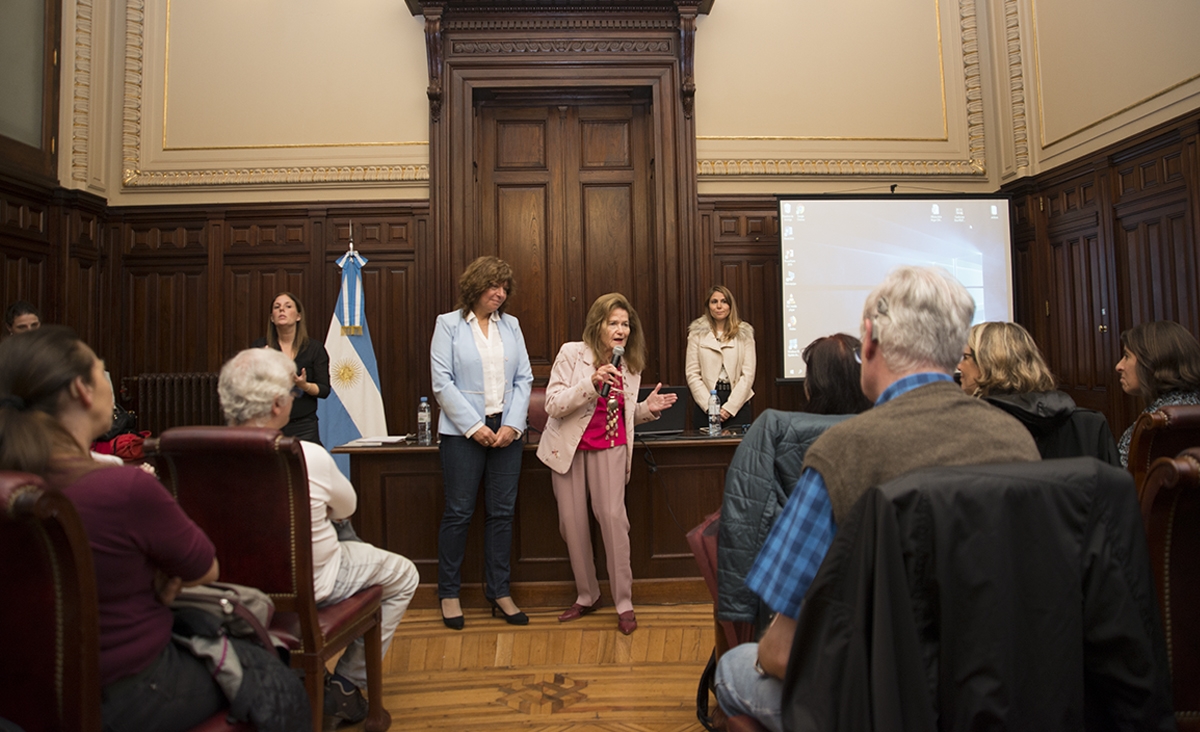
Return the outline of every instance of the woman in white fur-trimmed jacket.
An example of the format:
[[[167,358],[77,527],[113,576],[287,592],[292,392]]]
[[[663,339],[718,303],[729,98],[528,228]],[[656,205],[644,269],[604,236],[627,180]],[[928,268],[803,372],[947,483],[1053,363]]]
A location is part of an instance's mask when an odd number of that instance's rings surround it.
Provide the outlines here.
[[[710,289],[705,301],[705,314],[693,321],[688,328],[688,342],[685,367],[686,379],[696,407],[693,419],[693,428],[707,427],[707,407],[711,389],[717,389],[723,426],[749,425],[754,417],[749,402],[752,396],[757,362],[753,327],[740,319],[734,297],[729,289],[717,284]]]

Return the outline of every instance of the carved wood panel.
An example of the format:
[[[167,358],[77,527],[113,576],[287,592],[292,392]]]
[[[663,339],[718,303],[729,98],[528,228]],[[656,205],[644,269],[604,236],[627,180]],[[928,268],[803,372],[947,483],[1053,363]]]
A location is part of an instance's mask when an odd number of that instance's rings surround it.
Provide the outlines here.
[[[295,294],[305,307],[306,327],[309,337],[323,341],[328,328],[328,318],[333,309],[323,307],[319,301],[307,293],[316,291],[307,266],[302,262],[287,263],[261,260],[238,261],[225,265],[223,275],[223,309],[226,315],[222,346],[223,360],[250,346],[257,338],[266,337],[271,307],[277,294],[287,291]]]
[[[363,271],[364,307],[378,366],[380,384],[389,430],[392,434],[416,433],[416,411],[420,396],[428,396],[436,411],[436,403],[429,388],[429,338],[417,315],[422,291],[415,260],[396,260],[395,255],[380,255],[370,258]],[[330,285],[335,293],[340,285],[340,271],[335,266],[328,271],[338,282]],[[326,316],[320,332],[323,341],[331,319]]]
[[[654,268],[649,207],[649,155],[646,149],[646,107],[586,103],[554,105],[536,104],[483,105],[481,112],[480,173],[480,241],[484,251],[492,251],[513,265],[518,284],[507,311],[520,318],[536,379],[545,380],[561,343],[580,338],[586,311],[596,296],[618,290],[630,298],[635,309],[657,310],[658,302],[649,279],[637,276]],[[653,364],[658,336],[657,321],[642,318]],[[645,377],[657,379],[658,367],[649,366]]]
[[[120,322],[127,335],[123,374],[202,372],[212,370],[207,358],[206,339],[210,314],[221,318],[221,312],[208,307],[208,274],[204,263],[173,260],[166,266],[165,262],[155,265],[131,264],[126,267],[122,278],[123,316]]]
[[[1158,205],[1130,210],[1119,207],[1115,231],[1118,262],[1125,271],[1124,280],[1128,282],[1127,296],[1122,309],[1124,327],[1157,320],[1174,320],[1185,326],[1194,334],[1200,332],[1199,315],[1197,253],[1189,223],[1189,211],[1186,200],[1181,198]]]

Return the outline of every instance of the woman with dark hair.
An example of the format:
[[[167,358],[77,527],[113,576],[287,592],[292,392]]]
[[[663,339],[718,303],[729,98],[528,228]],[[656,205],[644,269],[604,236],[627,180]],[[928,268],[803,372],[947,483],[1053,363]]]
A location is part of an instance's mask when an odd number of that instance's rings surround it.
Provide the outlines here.
[[[816,339],[803,350],[802,357],[806,366],[805,391],[808,401],[803,411],[814,414],[858,414],[870,408],[872,404],[862,391],[860,379],[861,367],[857,350],[862,346],[858,338],[841,333]]]
[[[486,506],[485,537],[485,595],[492,607],[493,618],[498,611],[509,624],[524,625],[530,621],[511,599],[509,585],[512,532],[522,455],[521,435],[526,426],[533,376],[519,320],[503,311],[513,288],[513,270],[508,263],[491,255],[475,259],[459,277],[460,294],[457,309],[438,317],[431,346],[432,386],[440,407],[439,448],[444,476],[445,508],[439,532],[438,592],[444,625],[460,631],[465,623],[459,599],[462,563],[480,481],[484,482]]]
[[[1096,411],[1079,408],[1069,395],[1056,389],[1056,381],[1031,335],[1019,324],[1007,322],[987,322],[973,325],[958,366],[963,392],[983,399],[1018,419],[1031,433],[1044,459],[1089,456],[1117,465],[1120,461],[1112,433],[1104,416]]]
[[[1123,390],[1150,403],[1142,413],[1154,412],[1165,406],[1182,404],[1193,405],[1200,404],[1200,344],[1192,333],[1178,323],[1171,321],[1156,321],[1137,326],[1120,334],[1124,354],[1115,367]],[[1127,464],[1133,424],[1123,434],[1118,445],[1122,466]]]
[[[322,342],[308,337],[304,316],[304,306],[296,296],[289,292],[281,292],[273,300],[266,338],[258,338],[250,347],[269,347],[279,351],[293,360],[297,368],[294,391],[295,396],[289,421],[282,431],[285,435],[321,445],[317,414],[317,399],[326,399],[330,393],[329,357]]]
[[[628,518],[625,506],[625,488],[630,476],[635,425],[652,420],[677,400],[674,394],[659,394],[659,383],[641,404],[637,402],[642,371],[646,364],[645,336],[636,312],[620,292],[600,296],[587,312],[582,341],[563,344],[555,360],[546,390],[545,405],[548,419],[536,456],[552,470],[551,480],[559,511],[560,531],[566,543],[577,588],[577,600],[558,618],[560,622],[572,621],[600,607],[600,591],[595,570],[587,506],[588,493],[604,544],[611,593],[618,615],[618,630],[628,636],[637,626],[632,600],[632,580]],[[614,348],[624,349],[619,365],[612,364]]]
[[[98,599],[102,716],[105,730],[189,730],[228,704],[204,663],[171,641],[173,617],[168,605],[181,587],[210,582],[219,576],[214,547],[205,534],[186,516],[167,490],[151,475],[136,467],[103,465],[89,458],[89,444],[111,426],[114,397],[101,360],[68,327],[46,326],[0,343],[0,469],[37,473],[71,500],[80,516],[92,548]]]
[[[721,419],[724,426],[750,425],[754,413],[748,402],[752,399],[756,367],[756,352],[753,327],[740,319],[732,292],[724,285],[711,286],[705,301],[704,314],[689,324],[685,369],[686,380],[695,405],[694,426],[707,425],[707,411],[711,390],[715,389],[721,406]]]

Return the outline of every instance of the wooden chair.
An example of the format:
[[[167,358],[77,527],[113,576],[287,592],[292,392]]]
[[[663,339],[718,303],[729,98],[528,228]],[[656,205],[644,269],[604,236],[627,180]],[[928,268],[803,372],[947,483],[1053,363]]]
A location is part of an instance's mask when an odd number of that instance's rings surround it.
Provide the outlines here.
[[[1200,514],[1200,448],[1191,448],[1174,457],[1159,458],[1150,466],[1140,500],[1171,669],[1174,706],[1178,730],[1200,730],[1200,625],[1195,612],[1200,605]]]
[[[1140,500],[1146,478],[1152,464],[1157,458],[1174,457],[1189,447],[1200,446],[1200,406],[1188,405],[1165,406],[1158,411],[1141,414],[1135,423],[1128,456],[1128,467],[1134,478]]]
[[[101,725],[97,596],[92,557],[84,528],[71,502],[60,493],[47,490],[41,478],[29,474],[3,471],[0,478],[0,571],[0,626],[6,629],[4,670],[0,682],[0,715],[29,732],[57,730],[100,731]]]
[[[146,441],[146,455],[155,465],[161,480],[176,496],[184,510],[205,531],[216,546],[222,579],[259,588],[271,596],[277,607],[271,630],[283,636],[291,648],[291,665],[303,669],[316,732],[321,731],[323,716],[325,663],[361,635],[365,637],[369,707],[365,730],[381,732],[390,726],[390,717],[382,705],[382,673],[380,617],[381,587],[372,586],[339,603],[318,608],[314,596],[309,485],[300,442],[269,428],[181,427],[168,430],[158,438]]]
[[[83,525],[71,502],[59,492],[47,490],[39,476],[0,470],[0,557],[0,595],[10,601],[0,603],[0,624],[7,629],[5,671],[0,676],[0,716],[30,732],[97,732],[102,729],[97,592],[91,551]],[[191,732],[252,732],[253,726],[226,722],[226,713],[221,710]]]

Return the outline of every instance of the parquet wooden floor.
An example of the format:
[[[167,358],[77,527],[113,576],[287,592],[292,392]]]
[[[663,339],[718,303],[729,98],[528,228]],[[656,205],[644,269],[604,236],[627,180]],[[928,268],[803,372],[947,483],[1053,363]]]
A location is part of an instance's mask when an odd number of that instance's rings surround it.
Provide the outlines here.
[[[532,622],[524,627],[510,626],[481,609],[466,609],[466,627],[461,633],[444,628],[437,610],[411,609],[405,616],[385,660],[384,704],[393,717],[392,731],[427,730],[462,732],[505,732],[512,730],[547,732],[704,732],[694,713],[697,683],[714,645],[714,632],[711,605],[637,606],[639,629],[627,637],[616,630],[616,613],[610,606],[574,622],[561,624],[555,620],[561,609],[528,611]]]

